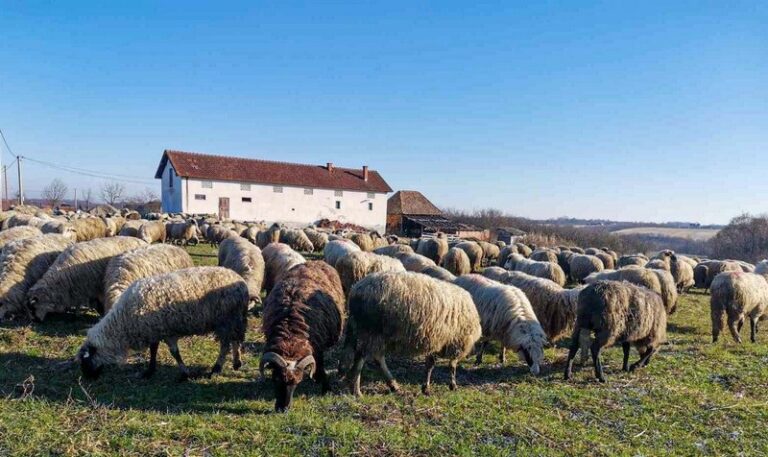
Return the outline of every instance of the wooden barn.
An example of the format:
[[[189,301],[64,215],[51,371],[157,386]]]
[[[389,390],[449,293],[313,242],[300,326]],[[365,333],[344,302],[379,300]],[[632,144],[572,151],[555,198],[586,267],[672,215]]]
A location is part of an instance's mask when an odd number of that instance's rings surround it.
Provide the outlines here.
[[[483,240],[488,240],[490,232],[474,226],[453,221],[444,216],[441,210],[429,201],[424,195],[417,191],[402,190],[395,193],[387,202],[387,214],[386,233],[401,236],[414,237],[429,236],[441,231],[449,236],[465,238],[475,238]]]

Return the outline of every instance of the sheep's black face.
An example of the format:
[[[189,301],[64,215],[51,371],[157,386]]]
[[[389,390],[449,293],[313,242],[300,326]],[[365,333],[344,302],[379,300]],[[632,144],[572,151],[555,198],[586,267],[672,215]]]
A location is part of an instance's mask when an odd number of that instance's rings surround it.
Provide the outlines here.
[[[303,380],[304,374],[304,370],[298,370],[290,366],[283,368],[279,368],[273,369],[273,378],[275,389],[275,398],[276,396],[275,409],[278,412],[284,412],[288,410],[292,402],[293,394],[298,384]]]
[[[81,348],[78,354],[78,359],[80,360],[81,370],[84,376],[89,379],[96,379],[100,376],[103,366],[99,363],[98,363],[96,358],[97,348],[96,348],[89,344]]]

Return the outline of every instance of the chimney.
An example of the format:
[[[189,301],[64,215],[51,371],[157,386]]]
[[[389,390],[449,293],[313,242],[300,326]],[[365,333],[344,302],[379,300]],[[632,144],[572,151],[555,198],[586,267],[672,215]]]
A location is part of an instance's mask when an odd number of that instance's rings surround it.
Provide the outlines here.
[[[331,162],[327,162],[327,170],[330,172],[332,172],[334,168],[334,164]]]
[[[363,177],[364,181],[368,181],[369,174],[367,165],[365,165],[362,167]]]

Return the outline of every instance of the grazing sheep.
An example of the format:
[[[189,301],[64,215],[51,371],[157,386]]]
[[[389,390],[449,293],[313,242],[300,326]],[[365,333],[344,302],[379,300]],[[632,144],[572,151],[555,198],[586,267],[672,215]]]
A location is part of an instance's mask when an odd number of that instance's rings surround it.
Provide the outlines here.
[[[434,238],[420,240],[417,248],[416,253],[424,256],[432,260],[436,264],[440,264],[441,260],[447,253],[449,248],[447,240],[444,235],[445,234],[440,233]]]
[[[465,251],[456,247],[454,247],[449,249],[448,253],[442,258],[441,266],[456,276],[459,276],[471,273],[472,269],[471,268],[470,260]]]
[[[156,275],[193,267],[194,263],[189,254],[183,249],[175,246],[158,244],[158,245],[145,246],[114,256],[109,261],[106,268],[103,281],[104,313],[108,312],[117,302],[124,291],[136,280]]]
[[[100,217],[86,217],[88,218],[75,219],[69,222],[77,236],[77,242],[89,241],[94,239],[106,237],[108,229],[107,223]]]
[[[574,246],[569,248],[570,251],[577,254],[585,254],[585,250],[584,249],[579,247]]]
[[[139,227],[140,228],[144,221],[140,220],[126,220],[125,224],[122,227],[118,233],[119,236],[128,236],[138,238]]]
[[[651,357],[666,340],[667,315],[660,296],[656,293],[644,288],[626,282],[606,281],[599,281],[586,287],[579,295],[577,321],[574,330],[565,373],[565,380],[571,379],[573,362],[578,350],[582,332],[594,332],[595,337],[591,349],[596,378],[601,382],[606,381],[599,353],[605,348],[612,346],[616,343],[621,343],[624,352],[623,367],[624,371],[633,371],[637,368],[647,366]],[[635,346],[641,356],[640,360],[629,366],[628,362],[631,345]]]
[[[3,221],[3,229],[6,230],[12,228],[23,226],[34,226],[38,218],[31,214],[27,214],[21,213],[16,212]]]
[[[243,237],[225,239],[219,247],[218,256],[218,265],[231,269],[240,275],[245,281],[248,287],[250,299],[250,305],[261,303],[260,295],[265,275],[265,262],[260,249]]]
[[[483,259],[483,251],[481,246],[475,242],[469,241],[463,241],[455,245],[455,249],[456,248],[464,250],[468,257],[470,261],[471,271],[480,271],[482,267]],[[501,259],[501,252],[498,258]]]
[[[37,320],[42,321],[49,312],[61,312],[84,305],[91,306],[101,313],[103,312],[104,294],[103,282],[108,263],[114,257],[129,250],[147,245],[144,241],[137,238],[117,236],[108,238],[100,238],[85,242],[81,242],[69,247],[61,253],[43,276],[29,290],[27,295],[28,305]]]
[[[69,236],[74,240],[76,239],[76,235],[73,227],[67,221],[63,220],[54,219],[46,222],[40,229],[43,234],[65,234]]]
[[[551,263],[547,261],[541,262],[527,259],[519,254],[511,254],[503,268],[508,270],[519,271],[534,276],[550,280],[560,286],[564,286],[566,282],[565,274],[557,263]]]
[[[288,245],[281,243],[270,243],[262,250],[262,254],[265,264],[265,270],[263,286],[268,294],[287,272],[292,268],[306,262],[305,258],[293,250]]]
[[[716,343],[723,326],[723,317],[727,316],[728,327],[735,342],[741,343],[740,331],[746,317],[749,317],[751,330],[750,341],[755,344],[759,320],[765,315],[768,308],[768,282],[763,275],[738,271],[727,271],[717,275],[711,283],[711,296],[710,300],[712,327],[712,341]]]
[[[222,224],[214,224],[209,227],[206,234],[206,238],[212,246],[217,246],[226,239],[239,237],[238,233],[233,230],[227,226]]]
[[[602,271],[604,268],[602,261],[595,256],[583,254],[574,254],[569,261],[569,265],[571,273],[571,277],[575,282],[582,283],[586,277],[593,273]]]
[[[521,255],[526,258],[529,258],[533,251],[529,246],[523,243],[517,242],[515,245],[517,249],[517,253]]]
[[[496,262],[500,255],[500,248],[494,244],[483,241],[478,242],[483,252],[483,257],[486,263],[489,265]]]
[[[372,253],[361,251],[355,251],[341,258],[336,264],[336,269],[340,277],[345,297],[349,292],[353,285],[369,274],[386,271],[397,272],[402,272],[406,271],[402,263],[397,259]]]
[[[281,230],[280,237],[280,243],[286,244],[294,250],[298,252],[313,252],[315,248],[309,238],[304,231],[296,229],[287,229]]]
[[[658,277],[661,288],[661,292],[660,293],[666,312],[671,315],[675,312],[677,307],[678,294],[675,281],[671,273],[665,270],[655,269],[650,270]]]
[[[529,259],[533,261],[538,261],[554,263],[559,265],[558,254],[555,250],[551,249],[538,249],[535,251],[533,251]]]
[[[563,271],[566,277],[566,279],[571,278],[570,263],[570,258],[575,255],[572,251],[568,250],[561,250],[557,255],[557,263]]]
[[[594,256],[601,260],[605,269],[615,269],[615,261],[613,256],[603,251],[598,251]]]
[[[390,257],[394,257],[398,254],[414,254],[413,250],[410,246],[401,244],[391,244],[391,245],[380,247],[373,250],[374,254],[385,255]]]
[[[280,239],[281,231],[280,225],[274,222],[267,230],[259,231],[256,235],[256,243],[259,248],[263,250],[268,244],[274,243],[278,243]]]
[[[508,258],[511,254],[518,253],[517,247],[513,244],[505,247],[500,250],[500,254],[496,261],[496,266],[503,266],[506,262]]]
[[[693,268],[688,261],[684,260],[684,256],[673,255],[670,264],[671,269],[670,271],[674,279],[677,289],[679,293],[685,293],[695,285]]]
[[[45,273],[61,253],[74,242],[72,237],[59,234],[48,234],[41,236],[16,240],[5,245],[0,253],[0,320],[6,315],[20,315],[25,313],[26,296],[27,292]]]
[[[671,268],[668,260],[664,259],[652,259],[646,263],[645,268],[652,269],[656,269],[666,271],[670,271]]]
[[[644,267],[649,261],[647,257],[640,255],[629,255],[620,257],[617,263],[617,268],[622,268],[628,266],[637,266]]]
[[[475,273],[457,278],[453,283],[469,292],[477,308],[481,323],[482,335],[476,363],[482,362],[483,352],[489,341],[499,341],[502,347],[501,356],[501,364],[505,363],[505,348],[511,348],[518,352],[522,360],[526,362],[532,374],[538,375],[544,356],[544,348],[547,343],[545,334],[525,294],[518,288],[496,282]]]
[[[199,244],[198,227],[194,220],[187,220],[189,221],[169,222],[166,225],[166,240],[177,243],[187,245],[191,244],[195,245]]]
[[[570,334],[575,323],[578,295],[583,288],[566,289],[549,280],[532,276],[518,271],[507,271],[499,267],[491,267],[483,270],[483,276],[496,281],[519,288],[526,296],[530,302],[539,322],[550,341],[555,342]]]
[[[308,227],[303,229],[304,232],[310,241],[313,246],[315,251],[319,252],[324,250],[329,241],[328,234],[316,230]]]
[[[371,252],[375,249],[374,243],[370,235],[366,233],[351,233],[348,238],[359,247],[362,251],[367,252]]]
[[[87,332],[87,337],[75,359],[80,362],[82,373],[89,378],[97,378],[106,364],[125,363],[129,351],[140,351],[150,347],[150,361],[143,377],[150,377],[156,371],[156,359],[159,342],[164,340],[178,365],[185,380],[190,374],[182,360],[178,346],[178,339],[185,336],[214,334],[220,344],[219,356],[211,370],[211,375],[220,372],[231,346],[233,353],[233,367],[236,371],[241,366],[240,347],[244,340],[247,324],[248,290],[242,278],[230,270],[219,267],[195,267],[139,279],[123,292],[111,311]]]
[[[753,273],[755,270],[755,266],[752,264],[744,261],[738,260],[729,260],[729,261],[737,263],[742,270],[744,272],[749,273]]]
[[[445,268],[436,265],[434,266],[428,266],[419,271],[419,273],[429,276],[433,278],[449,282],[453,282],[456,278],[456,276]]]
[[[455,285],[420,274],[407,272],[403,273],[379,273],[370,275],[359,282],[352,288],[349,298],[350,319],[345,343],[346,357],[343,362],[353,356],[351,378],[354,394],[361,397],[360,378],[366,356],[371,356],[378,364],[385,377],[391,391],[398,391],[399,387],[387,367],[384,353],[393,352],[408,357],[426,356],[426,378],[421,392],[429,394],[432,371],[438,356],[448,358],[451,370],[450,389],[456,389],[456,369],[459,361],[468,355],[482,334],[479,315],[469,293]],[[339,372],[346,373],[346,366],[342,362]]]
[[[694,269],[694,277],[695,287],[707,290],[710,289],[711,284],[715,277],[720,273],[730,271],[743,271],[739,264],[730,261],[710,260],[699,263]]]
[[[493,243],[500,249],[500,250],[506,247],[508,247],[507,246],[506,242],[499,240],[498,240]]]
[[[349,240],[346,239],[330,240],[323,252],[324,257],[324,261],[334,268],[339,259],[353,252],[360,251],[360,248],[356,244]]]
[[[399,254],[395,256],[403,265],[407,271],[416,272],[420,272],[424,269],[431,266],[437,266],[431,259],[419,254]]]
[[[166,232],[165,223],[161,221],[150,221],[141,225],[138,231],[138,238],[149,244],[156,242],[164,243],[166,239]]]
[[[7,243],[14,241],[28,238],[37,237],[43,234],[40,229],[36,228],[37,227],[22,225],[24,226],[16,226],[0,232],[0,248],[4,247]]]
[[[265,300],[262,330],[266,339],[265,348],[260,363],[262,375],[266,369],[271,369],[275,388],[275,410],[284,411],[290,407],[294,390],[303,379],[305,374],[321,384],[323,394],[331,389],[325,369],[324,353],[335,345],[340,340],[345,322],[345,301],[339,276],[333,268],[321,261],[310,261],[289,271]]]

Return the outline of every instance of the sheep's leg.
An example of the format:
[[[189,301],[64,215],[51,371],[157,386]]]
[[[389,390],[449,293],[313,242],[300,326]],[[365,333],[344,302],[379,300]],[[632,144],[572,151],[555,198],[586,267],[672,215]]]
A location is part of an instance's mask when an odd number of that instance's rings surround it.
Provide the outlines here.
[[[751,341],[752,343],[756,343],[756,338],[757,328],[758,318],[752,317],[750,319],[750,335]]]
[[[238,370],[242,366],[241,355],[241,342],[237,341],[232,343],[232,361],[234,370]]]
[[[399,391],[399,386],[388,368],[383,354],[377,354],[374,358],[387,381],[387,385],[392,393],[395,393]]]
[[[315,381],[321,384],[321,393],[324,395],[331,390],[330,385],[327,374],[325,370],[324,363],[325,365],[324,357],[324,353],[320,352],[315,354],[316,366],[314,377]]]
[[[602,364],[600,358],[601,346],[598,338],[595,338],[595,340],[592,344],[591,351],[595,373],[595,375],[599,382],[606,382],[605,378]]]
[[[481,364],[484,353],[487,347],[489,342],[487,340],[485,341],[481,341],[481,342],[477,344],[476,364]]]
[[[220,341],[220,351],[217,359],[215,363],[211,369],[208,376],[210,377],[216,374],[221,373],[223,365],[229,352],[230,347],[230,343],[225,341]]]
[[[571,345],[569,351],[565,372],[564,377],[565,380],[569,380],[572,375],[573,362],[576,356],[579,349],[579,335],[580,331],[577,327],[573,333],[571,340]]]
[[[159,346],[159,342],[155,342],[150,345],[150,358],[148,366],[142,373],[142,378],[147,379],[153,376],[156,370],[157,364],[157,353]]]
[[[734,319],[729,318],[728,319],[728,323],[729,329],[735,341],[740,344],[742,341],[739,332],[738,322]]]
[[[190,376],[189,369],[185,365],[181,356],[178,345],[178,339],[173,338],[171,339],[166,339],[165,341],[173,358],[176,361],[181,373],[179,377],[179,381],[186,381]]]
[[[581,349],[581,366],[586,365],[588,360],[591,342],[591,338],[589,330],[583,329],[577,335]]]
[[[622,342],[623,356],[623,371],[629,371],[629,358],[630,354],[631,346],[629,342],[624,342],[623,344]]]
[[[637,368],[646,366],[651,358],[655,351],[655,347],[650,347],[641,355],[641,359],[634,363],[630,367],[630,371],[635,371]]]
[[[450,375],[451,377],[449,385],[449,389],[453,391],[457,389],[456,375],[457,373],[458,359],[454,359],[449,362],[450,370]]]
[[[357,397],[361,397],[362,395],[360,386],[361,378],[361,374],[365,360],[362,353],[356,350],[353,363],[352,372],[352,376],[351,378],[353,386],[353,394]]]
[[[430,394],[431,377],[436,361],[434,356],[431,355],[426,358],[426,376],[425,383],[422,387],[422,392],[425,396]]]
[[[739,333],[739,335],[741,331],[744,323],[744,319],[745,318],[741,317],[738,322],[738,326],[737,328]]]
[[[499,357],[500,364],[504,365],[506,362],[506,347],[502,345]]]

